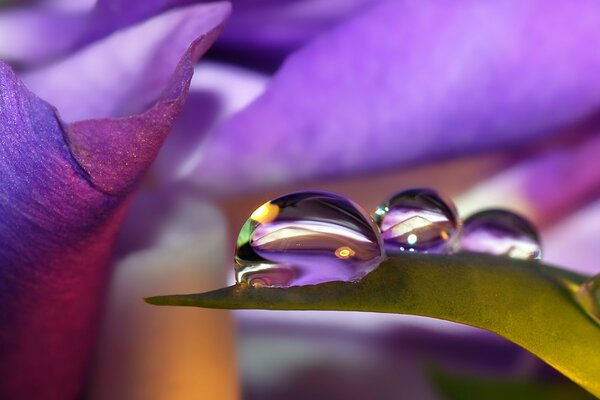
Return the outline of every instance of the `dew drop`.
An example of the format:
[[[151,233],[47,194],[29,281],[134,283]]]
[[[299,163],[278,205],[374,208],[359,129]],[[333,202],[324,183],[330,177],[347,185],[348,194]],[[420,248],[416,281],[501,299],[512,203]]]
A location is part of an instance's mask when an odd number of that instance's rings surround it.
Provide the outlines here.
[[[585,311],[595,320],[600,324],[600,274],[598,274],[581,285],[576,294],[577,299]]]
[[[235,259],[236,281],[256,287],[283,287],[307,285],[331,281],[356,281],[378,266],[383,259],[381,239],[376,226],[365,211],[355,203],[342,196],[331,193],[314,191],[288,194],[267,202],[254,211],[242,228],[238,237]]]
[[[541,260],[541,248],[539,236],[534,226],[523,217],[511,211],[500,209],[488,209],[473,214],[464,221],[462,236],[460,243],[460,250],[506,256],[517,259],[532,260]]]
[[[453,202],[434,190],[426,188],[418,188],[402,191],[392,196],[385,202],[378,207],[374,214],[374,218],[381,230],[386,252],[391,255],[407,252],[432,253],[448,253],[453,251],[460,231],[461,224]]]

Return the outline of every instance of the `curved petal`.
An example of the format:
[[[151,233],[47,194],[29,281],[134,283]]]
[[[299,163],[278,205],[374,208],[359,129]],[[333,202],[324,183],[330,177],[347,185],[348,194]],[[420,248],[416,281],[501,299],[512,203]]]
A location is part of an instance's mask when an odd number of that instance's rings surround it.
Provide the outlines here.
[[[120,116],[140,112],[158,96],[178,63],[178,56],[186,51],[190,43],[196,39],[198,32],[198,26],[215,26],[222,20],[224,4],[219,5],[200,5],[171,11],[115,34],[86,48],[66,59],[24,76],[23,80],[36,94],[55,105],[60,111],[62,118],[68,121],[76,121],[81,119]],[[214,39],[214,36],[194,47],[196,57],[203,53]]]
[[[83,30],[86,22],[87,16],[84,12],[59,10],[43,8],[19,8],[0,12],[0,58],[19,64],[29,64],[50,59],[69,50],[73,46],[75,39]]]
[[[543,137],[594,112],[600,105],[600,31],[600,4],[594,1],[570,2],[565,0],[537,1],[524,2],[488,2],[464,1],[458,5],[447,2],[385,2],[321,37],[291,57],[275,77],[264,95],[221,127],[215,141],[208,146],[194,176],[197,185],[224,191],[276,184],[322,176],[337,176],[415,164],[437,158],[509,147]]]
[[[194,167],[198,159],[202,157],[202,141],[211,140],[209,132],[214,132],[215,128],[234,113],[242,109],[263,92],[268,84],[268,76],[249,70],[227,64],[205,61],[195,67],[194,75],[190,87],[190,92],[182,112],[156,160],[151,171],[153,178],[167,184],[185,178],[189,173],[189,169]]]
[[[2,305],[0,316],[0,397],[15,399],[43,398],[48,399],[76,398],[86,377],[89,353],[95,338],[97,319],[104,291],[115,235],[124,213],[134,184],[148,167],[182,106],[196,58],[214,39],[229,11],[228,3],[218,3],[206,11],[219,10],[220,18],[209,23],[200,18],[196,26],[196,36],[203,35],[183,53],[170,53],[170,57],[182,57],[158,100],[145,113],[122,118],[83,121],[70,125],[62,124],[51,106],[28,91],[6,64],[0,63],[0,205],[0,301]]]
[[[99,0],[94,4],[89,4],[88,0],[77,6],[69,5],[43,4],[36,6],[14,8],[0,13],[0,58],[28,66],[50,61],[81,48],[114,32],[132,25],[172,8],[198,2],[194,0],[152,0],[124,2],[116,0]]]

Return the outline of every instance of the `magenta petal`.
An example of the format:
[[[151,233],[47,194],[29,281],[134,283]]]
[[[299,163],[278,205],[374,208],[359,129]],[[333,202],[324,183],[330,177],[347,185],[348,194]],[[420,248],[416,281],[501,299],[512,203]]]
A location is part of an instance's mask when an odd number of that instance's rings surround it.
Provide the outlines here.
[[[103,298],[115,236],[129,200],[133,185],[148,167],[180,110],[186,95],[195,60],[214,39],[229,11],[228,3],[218,3],[205,11],[220,11],[220,18],[207,25],[203,19],[198,20],[195,39],[187,50],[169,55],[181,59],[157,101],[145,113],[121,118],[83,121],[70,125],[63,124],[51,106],[28,91],[5,63],[0,63],[0,219],[0,381],[0,399],[72,399],[81,394],[85,382],[90,352],[95,339],[97,318]]]
[[[264,95],[224,125],[206,147],[203,159],[196,170],[196,183],[222,191],[327,176],[337,176],[409,165],[434,159],[513,146],[546,136],[557,129],[589,115],[600,107],[600,3],[596,1],[538,0],[525,2],[385,2],[328,33],[290,57],[275,77]]]

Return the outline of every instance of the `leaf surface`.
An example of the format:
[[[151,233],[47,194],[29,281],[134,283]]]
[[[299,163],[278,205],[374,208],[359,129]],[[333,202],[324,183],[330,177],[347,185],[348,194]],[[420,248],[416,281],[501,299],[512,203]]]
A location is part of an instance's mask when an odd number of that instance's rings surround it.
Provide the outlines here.
[[[255,288],[244,285],[237,285],[201,294],[159,296],[146,299],[148,303],[159,305],[173,305],[228,309],[314,310],[360,311],[417,315],[452,321],[486,329],[506,338],[528,350],[595,395],[600,395],[600,327],[581,307],[574,297],[574,292],[587,277],[544,264],[479,254],[459,254],[450,256],[432,255],[408,255],[387,259],[375,270],[358,282],[332,282],[309,286],[285,288]]]

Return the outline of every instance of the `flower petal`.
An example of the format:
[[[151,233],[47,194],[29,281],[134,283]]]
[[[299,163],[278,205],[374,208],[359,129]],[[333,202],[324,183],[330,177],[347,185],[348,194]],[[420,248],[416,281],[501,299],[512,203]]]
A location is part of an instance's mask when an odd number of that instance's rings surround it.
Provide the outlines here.
[[[43,4],[35,6],[14,8],[0,13],[0,58],[28,66],[50,61],[81,48],[114,32],[132,25],[172,8],[198,2],[194,0],[152,0],[123,2],[118,0],[99,0],[93,5],[87,0],[77,5]]]
[[[279,65],[287,55],[339,23],[363,11],[377,3],[371,0],[329,0],[325,2],[320,0],[287,1],[283,0],[263,0],[259,2],[239,0],[234,2],[235,10],[217,45],[217,54],[223,58],[264,70],[271,70]]]
[[[53,399],[76,398],[86,377],[88,359],[95,337],[97,319],[105,288],[109,263],[117,230],[122,219],[134,184],[148,167],[180,110],[186,94],[196,58],[214,39],[229,11],[228,3],[220,3],[186,10],[197,17],[199,8],[212,14],[219,9],[219,19],[198,19],[195,29],[197,39],[186,51],[168,53],[168,57],[181,58],[166,86],[152,107],[142,114],[114,119],[99,119],[67,125],[62,123],[51,106],[28,91],[6,64],[0,63],[0,214],[0,301],[3,307],[0,316],[0,398],[23,399],[36,398]],[[168,19],[176,24],[180,19]]]
[[[196,39],[199,27],[213,27],[219,24],[228,5],[221,3],[206,5],[200,5],[171,11],[115,34],[86,48],[66,59],[24,76],[24,81],[36,94],[55,105],[59,110],[62,118],[70,122],[90,118],[122,116],[142,111],[158,96],[170,77],[178,62],[178,56],[186,51],[190,43]],[[212,37],[195,46],[195,58],[204,53],[213,40],[217,32],[212,32]],[[165,92],[164,97],[171,96]]]
[[[176,180],[184,179],[202,156],[202,141],[213,139],[209,136],[221,123],[232,115],[245,107],[259,95],[263,92],[268,83],[268,76],[249,70],[226,64],[208,61],[204,61],[195,67],[194,75],[190,87],[190,92],[183,110],[155,162],[151,171],[153,178],[169,184]]]
[[[538,226],[547,226],[563,217],[594,198],[600,190],[600,170],[597,159],[600,152],[600,134],[594,134],[574,143],[564,144],[533,155],[480,184],[455,200],[463,216],[473,213],[482,208],[494,208],[499,207],[515,209],[535,222]]]
[[[195,171],[196,185],[224,191],[270,185],[322,176],[337,176],[410,165],[438,158],[510,147],[543,137],[592,113],[600,107],[600,12],[600,3],[593,1],[572,2],[564,0],[542,1],[524,2],[461,2],[461,6],[446,2],[385,2],[321,37],[288,59],[263,96],[222,126]]]
[[[566,218],[547,231],[543,236],[545,246],[544,257],[557,265],[563,265],[568,266],[575,271],[585,274],[592,275],[600,274],[600,248],[598,245],[598,238],[600,234],[600,199],[598,199],[594,202],[583,209]]]
[[[50,59],[69,50],[73,45],[76,37],[83,31],[87,14],[79,12],[41,8],[19,8],[0,12],[0,58],[19,64],[30,64]]]

